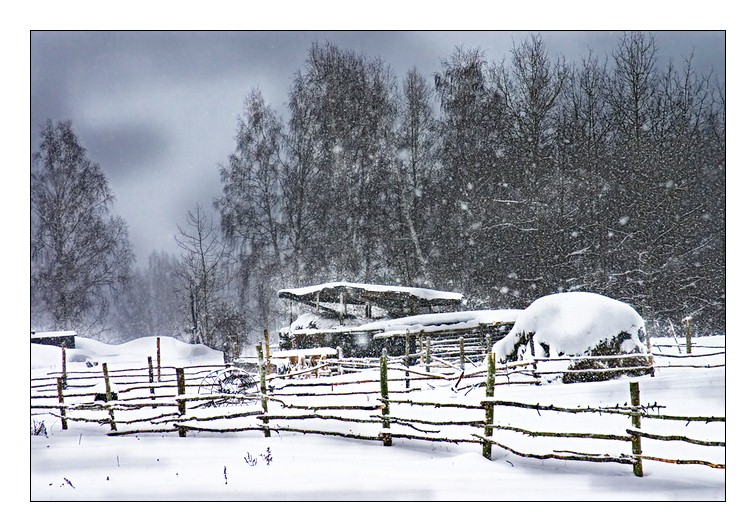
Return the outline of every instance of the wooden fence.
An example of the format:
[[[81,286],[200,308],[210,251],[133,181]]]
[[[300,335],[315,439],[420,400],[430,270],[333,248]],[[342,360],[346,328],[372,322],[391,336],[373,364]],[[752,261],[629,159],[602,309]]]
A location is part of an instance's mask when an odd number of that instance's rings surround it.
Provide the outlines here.
[[[629,381],[628,405],[571,407],[508,401],[494,398],[496,387],[539,384],[553,360],[544,359],[497,365],[492,354],[478,360],[467,358],[463,350],[457,360],[431,355],[428,348],[413,361],[411,356],[388,357],[385,351],[379,359],[314,359],[309,367],[282,376],[275,373],[270,362],[270,349],[257,348],[258,385],[252,393],[208,393],[206,384],[229,365],[163,366],[156,371],[149,356],[145,367],[110,369],[107,364],[84,371],[64,371],[31,380],[31,415],[47,414],[58,418],[66,431],[71,423],[96,423],[108,427],[108,436],[176,432],[182,438],[189,432],[224,432],[261,431],[268,438],[272,433],[291,432],[378,441],[390,447],[395,439],[481,445],[483,455],[491,460],[493,447],[527,458],[626,464],[632,467],[636,476],[643,476],[643,460],[724,468],[723,460],[655,456],[643,452],[644,442],[684,442],[695,447],[725,447],[725,443],[682,434],[662,434],[642,429],[643,420],[691,425],[725,422],[724,416],[673,416],[661,414],[664,405],[642,405],[638,381]],[[609,423],[609,430],[563,430],[543,430],[546,414],[572,418],[575,426],[596,425],[618,418],[623,421]],[[533,450],[535,440],[569,442],[591,441],[591,449],[553,450]],[[538,416],[538,430],[500,422],[518,417],[514,412],[530,412]],[[437,387],[446,387],[456,393],[456,401],[420,400]],[[653,357],[704,357],[724,354],[719,353],[670,355],[656,352]],[[475,388],[485,389],[485,399],[466,399]],[[601,371],[625,371],[629,368],[609,368]],[[696,364],[688,367],[714,367],[718,365]],[[596,452],[596,442],[608,447]],[[306,378],[316,373],[322,376],[316,379]]]

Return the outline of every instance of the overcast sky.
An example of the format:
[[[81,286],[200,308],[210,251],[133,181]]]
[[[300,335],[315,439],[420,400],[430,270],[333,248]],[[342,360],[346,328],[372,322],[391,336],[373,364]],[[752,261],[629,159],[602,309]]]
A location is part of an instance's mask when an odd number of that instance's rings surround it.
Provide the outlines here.
[[[221,190],[218,168],[233,150],[236,125],[244,98],[252,88],[259,88],[268,103],[283,112],[292,75],[303,66],[309,46],[316,41],[329,41],[371,57],[380,56],[400,78],[412,65],[428,76],[440,68],[440,61],[458,46],[483,48],[489,61],[500,61],[528,32],[393,32],[253,32],[31,32],[31,150],[37,150],[40,125],[47,119],[70,120],[91,160],[100,164],[116,196],[114,211],[125,218],[140,266],[153,250],[176,251],[173,237],[177,223],[184,223],[186,211],[198,202],[209,210]],[[712,72],[724,83],[725,32],[675,32],[655,32],[660,65],[694,52],[694,64],[700,73]],[[589,48],[600,55],[607,54],[617,44],[618,32],[540,32],[551,56],[564,55],[568,61],[585,56]]]

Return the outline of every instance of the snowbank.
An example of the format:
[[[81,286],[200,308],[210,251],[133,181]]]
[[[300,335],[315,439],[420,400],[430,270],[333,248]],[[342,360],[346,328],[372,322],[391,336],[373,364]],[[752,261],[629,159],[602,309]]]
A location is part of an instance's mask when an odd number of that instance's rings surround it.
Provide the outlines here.
[[[156,361],[157,349],[157,336],[136,339],[120,345],[109,345],[90,338],[80,337],[76,338],[77,349],[66,349],[66,356],[67,364],[103,362],[131,364],[136,363],[146,363],[148,356],[152,356]],[[198,364],[223,364],[223,354],[204,345],[188,344],[170,337],[160,337],[161,365],[183,366]],[[59,347],[37,344],[31,344],[31,369],[43,369],[60,370],[62,364],[61,351]]]
[[[645,352],[645,327],[643,319],[630,305],[598,294],[582,292],[567,292],[542,297],[521,312],[509,334],[494,345],[494,352],[500,361],[526,358],[532,356],[528,345],[529,339],[533,338],[534,354],[537,359],[542,357],[586,354],[599,347],[614,347],[621,353]]]

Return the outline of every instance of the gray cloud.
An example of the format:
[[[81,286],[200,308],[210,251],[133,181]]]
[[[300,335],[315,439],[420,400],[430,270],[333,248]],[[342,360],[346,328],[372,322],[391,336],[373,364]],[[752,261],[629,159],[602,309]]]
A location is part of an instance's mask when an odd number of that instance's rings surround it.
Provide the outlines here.
[[[311,43],[328,40],[371,57],[380,56],[400,79],[412,65],[428,76],[440,69],[441,61],[459,45],[482,48],[490,61],[500,61],[528,32],[493,31],[339,32],[260,31],[256,32],[31,32],[31,101],[32,151],[38,144],[39,125],[46,120],[71,120],[91,159],[102,166],[117,196],[116,211],[126,218],[140,263],[155,249],[175,250],[173,239],[177,223],[183,223],[186,210],[198,202],[210,209],[213,197],[221,192],[217,168],[233,150],[237,117],[250,88],[259,88],[270,104],[284,113],[289,84],[296,70],[303,67]],[[703,73],[711,70],[724,81],[724,32],[656,32],[660,64],[695,52],[694,66]],[[574,61],[585,55],[590,47],[599,55],[608,54],[618,41],[619,32],[540,32],[550,52]]]

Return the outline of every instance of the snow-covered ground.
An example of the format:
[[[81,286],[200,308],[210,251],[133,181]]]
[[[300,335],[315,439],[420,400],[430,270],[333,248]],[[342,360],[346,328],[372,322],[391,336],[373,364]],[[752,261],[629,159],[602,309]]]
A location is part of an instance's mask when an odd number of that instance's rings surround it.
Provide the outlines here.
[[[643,478],[634,477],[631,466],[522,458],[494,446],[492,462],[482,457],[480,445],[436,443],[395,439],[393,447],[384,447],[380,442],[276,432],[269,439],[257,432],[214,434],[190,432],[184,439],[174,433],[108,437],[106,427],[74,422],[67,431],[61,430],[60,422],[50,418],[47,423],[47,436],[31,436],[31,497],[32,501],[213,500],[279,501],[283,500],[412,501],[649,501],[660,500],[713,501],[725,499],[725,471],[698,465],[680,465],[645,461]],[[725,412],[725,368],[663,368],[653,377],[640,378],[642,404],[665,404],[664,414],[724,416]],[[496,387],[496,399],[565,406],[607,406],[629,402],[627,379],[606,382],[547,386]],[[610,431],[612,424],[628,425],[625,416],[588,416],[586,421],[571,414],[497,409],[496,423],[523,426],[532,423],[533,430]],[[134,366],[155,353],[155,338],[147,338],[114,347],[86,339],[77,339],[77,349],[70,352],[69,371],[84,366],[84,360],[106,361],[111,368]],[[161,356],[165,365],[185,365],[222,362],[222,353],[165,338],[161,339]],[[656,442],[644,439],[644,454],[674,458],[696,458],[724,464],[724,448],[697,447],[684,442]],[[658,425],[644,419],[643,430],[665,434],[683,433],[700,439],[725,441],[723,423],[699,424],[680,431],[685,423]],[[32,345],[32,378],[60,368],[60,349]],[[416,392],[420,400],[477,402],[483,397],[483,389],[456,393],[448,386]],[[509,441],[515,449],[537,454],[562,448],[547,440],[506,434],[506,439],[497,432],[494,439]],[[629,442],[614,442],[616,452],[597,442],[602,452],[630,453]],[[702,364],[701,359],[656,359],[660,366],[669,363]],[[695,339],[701,345],[724,345],[724,336]],[[567,446],[585,452],[599,452],[594,440],[587,447]],[[723,362],[724,356],[705,360],[710,364]],[[655,339],[656,343],[670,343],[672,339]]]

